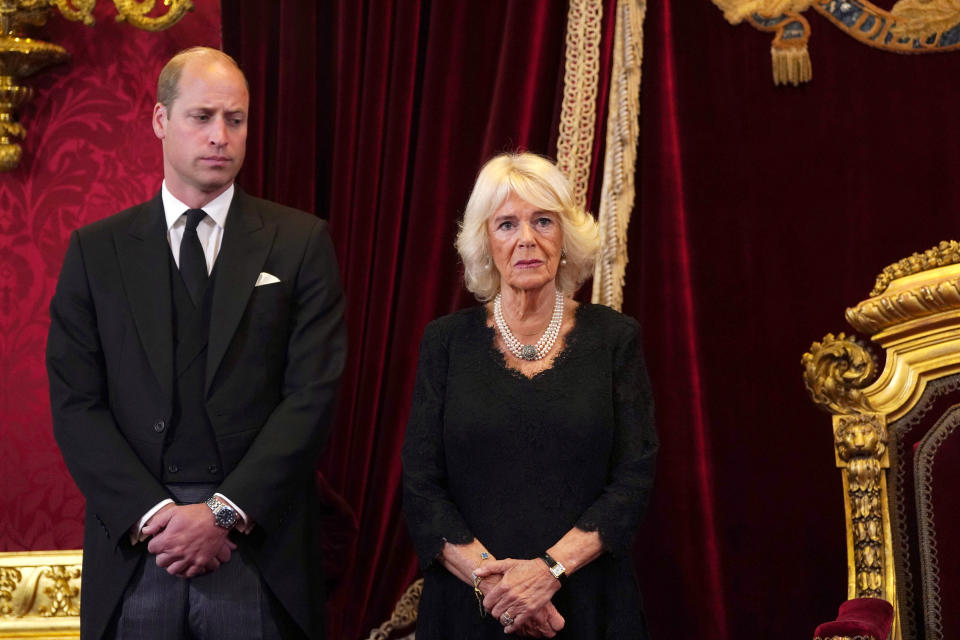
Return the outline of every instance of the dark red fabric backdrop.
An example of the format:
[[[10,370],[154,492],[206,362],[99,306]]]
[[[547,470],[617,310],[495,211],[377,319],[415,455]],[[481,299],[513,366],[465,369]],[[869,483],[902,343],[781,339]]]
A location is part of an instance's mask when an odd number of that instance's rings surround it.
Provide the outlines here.
[[[651,511],[641,530],[635,555],[653,637],[718,638],[773,634],[804,639],[846,595],[841,483],[833,463],[829,419],[808,401],[799,378],[799,355],[826,332],[845,329],[841,311],[865,296],[882,266],[955,235],[956,170],[960,165],[960,119],[956,118],[958,53],[910,58],[867,49],[810,11],[814,81],[798,89],[772,86],[768,34],[728,25],[712,2],[650,2],[645,34],[638,206],[631,229],[625,310],[643,321],[663,449]],[[351,546],[337,557],[348,565],[333,596],[331,638],[359,638],[384,618],[416,570],[399,509],[399,453],[421,330],[430,319],[468,304],[452,245],[456,223],[479,164],[497,151],[521,147],[554,154],[561,86],[566,2],[383,0],[343,2],[223,0],[224,43],[251,77],[253,108],[247,166],[240,183],[249,191],[312,211],[330,220],[347,288],[352,359],[344,379],[336,431],[322,465],[323,476],[360,523]],[[42,364],[45,311],[67,229],[149,195],[156,188],[159,148],[144,154],[138,113],[153,102],[152,77],[171,48],[209,41],[210,13],[201,6],[197,26],[152,37],[102,19],[75,62],[107,70],[106,80],[90,72],[57,92],[66,73],[56,72],[37,82],[43,92],[29,109],[33,162],[18,173],[0,175],[0,466],[0,550],[78,546],[80,500],[52,446]],[[119,114],[106,86],[121,87],[127,111]],[[81,25],[50,25],[62,42]],[[609,72],[609,42],[606,38],[600,73]],[[118,60],[139,64],[142,74],[128,71]]]
[[[810,638],[817,623],[833,618],[846,593],[845,546],[840,475],[835,468],[829,415],[815,409],[800,380],[800,357],[813,340],[847,328],[842,311],[866,297],[882,267],[958,234],[956,170],[960,167],[960,121],[957,117],[959,54],[901,56],[865,47],[810,10],[813,82],[800,88],[772,86],[768,35],[745,25],[731,27],[711,1],[661,0],[649,3],[646,29],[642,107],[640,198],[632,232],[625,310],[643,321],[663,443],[656,489],[639,548],[659,551],[638,559],[654,637],[689,638],[785,637]],[[715,524],[715,543],[696,544],[711,537],[710,513]]]
[[[242,2],[223,0],[225,48],[248,70],[256,103],[264,113],[286,113],[286,119],[255,116],[251,139],[270,141],[278,149],[271,164],[248,165],[240,182],[257,193],[316,211],[329,219],[344,277],[352,358],[344,376],[337,425],[321,470],[359,518],[360,528],[350,562],[331,602],[331,638],[357,638],[386,618],[403,589],[417,576],[413,553],[400,512],[400,451],[422,329],[431,319],[474,302],[464,289],[453,243],[457,222],[480,164],[496,152],[523,148],[554,156],[563,84],[563,54],[567,6],[558,2],[431,2],[391,1],[342,2],[313,11],[312,2],[285,0],[266,10],[239,11]],[[308,104],[320,93],[319,109],[299,108],[300,91],[272,92],[273,76],[294,74]],[[317,167],[316,183],[277,182],[294,163]],[[313,136],[318,142],[315,158],[283,150]],[[606,37],[601,58],[604,69],[609,63],[611,40]],[[270,14],[299,16],[294,25]]]

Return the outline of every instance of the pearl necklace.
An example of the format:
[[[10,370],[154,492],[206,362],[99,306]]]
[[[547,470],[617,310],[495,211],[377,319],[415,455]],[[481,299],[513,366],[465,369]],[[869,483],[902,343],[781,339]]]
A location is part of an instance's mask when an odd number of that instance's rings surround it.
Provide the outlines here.
[[[514,336],[506,322],[502,310],[502,298],[499,291],[495,298],[493,309],[494,318],[498,329],[506,346],[511,353],[518,358],[529,361],[539,360],[545,357],[551,350],[559,334],[563,317],[564,299],[562,291],[556,290],[556,300],[552,317],[550,322],[544,333],[535,345],[524,345]]]

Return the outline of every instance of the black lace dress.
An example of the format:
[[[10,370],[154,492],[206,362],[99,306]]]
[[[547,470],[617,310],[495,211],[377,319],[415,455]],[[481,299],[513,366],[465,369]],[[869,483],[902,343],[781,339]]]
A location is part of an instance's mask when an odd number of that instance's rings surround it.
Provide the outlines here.
[[[482,307],[471,308],[433,321],[423,335],[411,414],[403,446],[404,510],[425,578],[416,635],[418,640],[503,639],[502,626],[490,617],[480,618],[472,588],[453,576],[437,560],[445,540],[459,545],[477,538],[498,558],[537,558],[573,527],[599,532],[606,553],[571,576],[552,601],[567,623],[559,638],[632,640],[646,638],[644,619],[630,555],[632,537],[651,490],[657,441],[653,421],[651,392],[641,351],[639,325],[632,319],[599,305],[582,305],[576,310],[575,323],[552,367],[529,378],[506,366]]]

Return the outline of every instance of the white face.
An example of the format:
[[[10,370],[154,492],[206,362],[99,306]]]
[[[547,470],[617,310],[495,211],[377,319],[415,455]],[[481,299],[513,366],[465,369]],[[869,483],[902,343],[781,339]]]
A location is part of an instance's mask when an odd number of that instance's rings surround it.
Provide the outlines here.
[[[514,194],[508,198],[487,221],[487,229],[493,261],[501,277],[501,286],[524,290],[534,290],[553,282],[556,276],[562,251],[563,235],[558,213],[540,210]]]
[[[179,81],[178,94],[169,109],[159,103],[154,107],[153,124],[156,135],[163,141],[164,173],[168,188],[174,196],[188,204],[205,203],[226,190],[233,182],[244,161],[249,97],[243,75],[235,68],[219,60],[201,58],[187,61]]]

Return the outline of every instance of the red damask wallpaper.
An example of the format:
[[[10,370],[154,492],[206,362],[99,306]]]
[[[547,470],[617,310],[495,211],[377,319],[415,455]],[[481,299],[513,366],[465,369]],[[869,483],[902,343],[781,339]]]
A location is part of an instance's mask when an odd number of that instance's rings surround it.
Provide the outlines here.
[[[44,356],[49,304],[71,230],[153,196],[162,177],[161,150],[148,122],[155,99],[155,80],[164,62],[176,51],[192,45],[221,46],[220,0],[195,0],[195,10],[169,30],[151,34],[115,21],[113,3],[100,1],[94,27],[66,21],[56,13],[37,36],[65,47],[72,55],[72,61],[28,79],[38,93],[19,118],[28,130],[21,167],[10,173],[0,173],[0,479],[0,551],[78,548],[82,545],[83,500],[68,474],[52,437]]]

